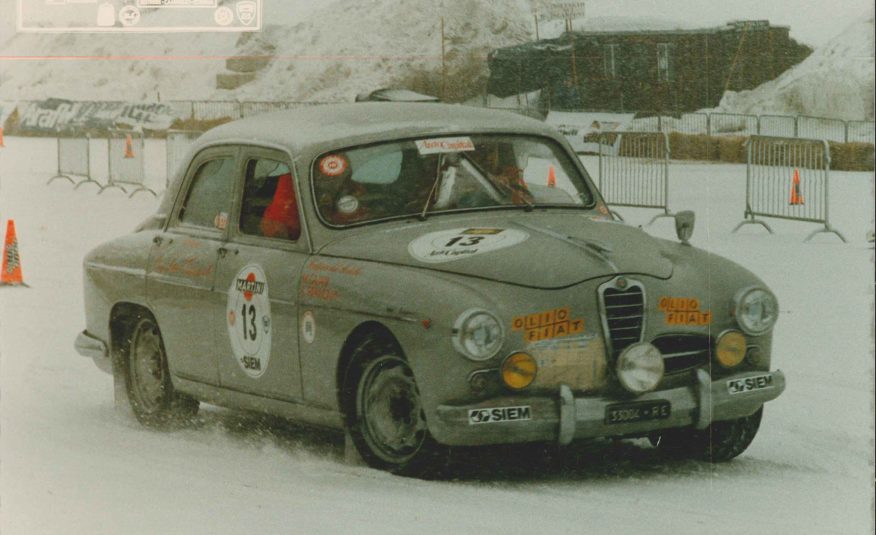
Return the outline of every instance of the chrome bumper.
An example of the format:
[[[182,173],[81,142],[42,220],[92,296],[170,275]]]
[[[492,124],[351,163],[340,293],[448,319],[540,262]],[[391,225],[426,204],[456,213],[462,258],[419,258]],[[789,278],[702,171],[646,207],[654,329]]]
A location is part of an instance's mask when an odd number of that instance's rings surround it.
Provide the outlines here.
[[[450,445],[480,445],[548,440],[565,445],[577,438],[588,438],[646,434],[664,429],[689,427],[703,429],[713,422],[740,418],[753,414],[765,403],[778,397],[785,390],[785,376],[780,370],[769,372],[746,372],[713,380],[705,369],[697,369],[694,385],[653,392],[629,399],[598,397],[575,397],[568,386],[561,385],[557,396],[519,396],[495,398],[475,404],[462,406],[440,405],[437,409],[437,422],[430,422],[430,430],[438,441]],[[616,403],[655,401],[669,401],[671,411],[667,418],[616,424],[606,424],[606,408]],[[470,420],[470,411],[505,407],[528,407],[530,418],[524,421],[507,421],[473,424]],[[768,376],[770,386],[739,393],[731,393],[730,382]]]
[[[91,358],[100,369],[108,373],[112,373],[112,365],[107,346],[103,341],[87,332],[88,331],[84,331],[77,336],[74,345],[75,349],[80,355]]]

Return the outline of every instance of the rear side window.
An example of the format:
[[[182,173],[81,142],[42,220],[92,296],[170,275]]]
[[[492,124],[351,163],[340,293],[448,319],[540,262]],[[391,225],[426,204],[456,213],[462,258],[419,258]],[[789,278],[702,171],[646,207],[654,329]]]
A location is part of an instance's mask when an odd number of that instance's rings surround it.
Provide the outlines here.
[[[198,168],[179,216],[180,222],[187,225],[223,230],[227,225],[229,207],[233,189],[235,174],[235,163],[232,157],[223,157],[214,159],[204,163]]]

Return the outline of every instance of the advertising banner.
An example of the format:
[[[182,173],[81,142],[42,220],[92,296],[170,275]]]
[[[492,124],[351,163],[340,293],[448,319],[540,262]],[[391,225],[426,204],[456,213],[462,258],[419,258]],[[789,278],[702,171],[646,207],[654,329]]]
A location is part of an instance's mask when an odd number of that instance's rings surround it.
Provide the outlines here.
[[[44,101],[32,102],[20,105],[19,116],[19,130],[35,133],[64,132],[83,130],[102,130],[121,127],[128,128],[139,128],[151,130],[164,130],[169,129],[175,118],[172,108],[166,104],[156,103],[71,101],[60,99],[49,99]]]

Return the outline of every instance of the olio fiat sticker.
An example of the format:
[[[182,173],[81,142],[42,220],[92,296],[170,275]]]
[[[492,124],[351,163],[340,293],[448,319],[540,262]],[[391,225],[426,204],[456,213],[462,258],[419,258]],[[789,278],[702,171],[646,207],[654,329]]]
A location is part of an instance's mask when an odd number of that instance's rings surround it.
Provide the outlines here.
[[[469,425],[523,421],[531,420],[531,406],[514,406],[512,407],[489,408],[479,409],[470,409],[468,415]]]
[[[307,311],[303,314],[302,321],[302,339],[308,344],[314,343],[316,332],[315,320],[311,311]]]
[[[339,155],[329,155],[321,158],[319,165],[319,169],[322,174],[326,176],[334,177],[342,175],[346,170],[348,166],[346,158]]]
[[[570,317],[570,307],[564,307],[538,313],[514,317],[512,321],[512,331],[522,331],[525,342],[535,342],[579,334],[584,331],[584,320],[580,318],[574,319]]]
[[[469,137],[466,136],[462,137],[455,137],[439,138],[423,140],[419,140],[415,142],[420,156],[442,153],[452,153],[474,151],[475,147],[473,143]]]
[[[408,249],[411,256],[420,261],[427,263],[443,263],[473,256],[517,245],[526,240],[530,236],[525,232],[515,229],[481,228],[461,228],[426,234],[410,242]]]
[[[271,351],[271,338],[272,330],[270,305],[267,280],[264,272],[260,266],[251,264],[242,269],[233,279],[228,292],[227,315],[227,327],[234,358],[245,374],[253,378],[261,377],[268,365]]]
[[[700,301],[694,298],[674,297],[668,297],[664,296],[659,299],[658,304],[658,310],[665,313],[664,320],[667,325],[677,325],[684,326],[688,325],[697,326],[705,326],[711,324],[712,320],[712,315],[710,311],[700,311]]]

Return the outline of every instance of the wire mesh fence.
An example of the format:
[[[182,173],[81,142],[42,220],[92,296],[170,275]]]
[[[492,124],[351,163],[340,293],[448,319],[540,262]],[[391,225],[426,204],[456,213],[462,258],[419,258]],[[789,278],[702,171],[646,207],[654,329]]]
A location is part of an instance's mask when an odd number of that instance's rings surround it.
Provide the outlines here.
[[[778,115],[767,115],[759,115],[759,134],[763,135],[785,137],[797,137],[797,122],[795,117]]]
[[[604,134],[599,137],[599,162],[598,166],[599,188],[608,205],[633,207],[662,209],[663,213],[654,217],[649,224],[660,217],[671,215],[668,206],[669,168],[669,142],[665,132],[624,132],[615,134]]]
[[[155,191],[145,186],[145,145],[142,132],[130,132],[114,130],[109,132],[107,140],[108,162],[108,183],[101,189],[100,193],[107,189],[117,188],[126,193],[131,189],[130,197],[141,191],[145,191],[156,195]]]
[[[765,136],[751,136],[747,142],[746,205],[744,220],[735,228],[734,233],[745,224],[759,224],[773,234],[772,228],[757,216],[820,223],[824,227],[810,234],[807,241],[820,232],[834,233],[844,241],[844,237],[829,225],[829,213],[830,150],[827,141],[823,140]]]
[[[846,122],[842,120],[807,116],[800,116],[797,118],[798,124],[798,130],[797,135],[802,138],[819,139],[841,142],[845,142],[847,138],[846,127]]]
[[[758,134],[758,119],[756,115],[721,113],[709,113],[710,124],[710,128],[706,135],[720,135],[745,136],[754,135]]]
[[[90,153],[90,137],[58,137],[56,145],[57,163],[57,174],[48,180],[47,185],[59,179],[65,179],[75,185],[75,190],[85,183],[92,183],[99,185],[92,177]],[[78,183],[74,177],[80,178]]]

